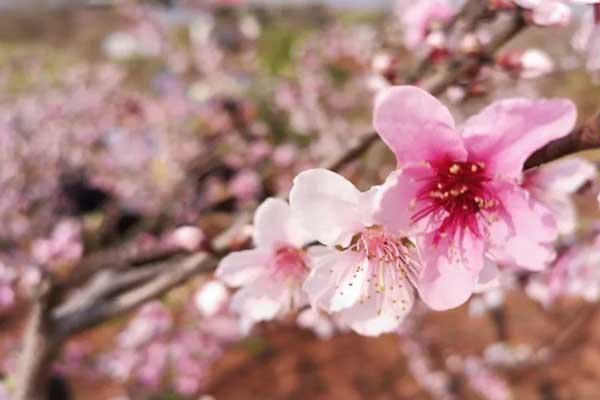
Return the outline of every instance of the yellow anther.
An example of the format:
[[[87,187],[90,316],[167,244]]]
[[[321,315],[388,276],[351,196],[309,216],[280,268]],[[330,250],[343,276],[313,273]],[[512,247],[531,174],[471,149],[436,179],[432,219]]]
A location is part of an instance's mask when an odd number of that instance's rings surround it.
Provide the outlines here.
[[[460,166],[457,164],[452,164],[449,169],[450,173],[455,174],[457,174],[460,170]]]

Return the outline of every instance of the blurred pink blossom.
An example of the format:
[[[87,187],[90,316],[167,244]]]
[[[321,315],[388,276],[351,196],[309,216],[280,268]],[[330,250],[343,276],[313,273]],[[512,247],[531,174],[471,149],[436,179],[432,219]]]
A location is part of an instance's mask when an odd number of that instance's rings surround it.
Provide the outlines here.
[[[401,20],[404,28],[404,43],[408,49],[415,50],[424,44],[428,44],[434,48],[443,47],[443,40],[434,39],[431,36],[439,35],[446,23],[454,17],[456,11],[447,0],[419,0],[413,1],[399,0],[396,4],[396,12]]]
[[[572,12],[569,6],[560,0],[513,0],[516,4],[531,11],[531,19],[533,23],[542,26],[565,26],[569,24]]]
[[[565,160],[561,160],[538,168],[526,173],[523,187],[530,192],[533,197],[544,204],[554,215],[560,235],[568,235],[574,233],[577,226],[577,214],[571,196],[584,184],[597,176],[596,168],[592,163],[580,158],[570,158]]]
[[[600,3],[595,5],[593,10],[591,9],[586,12],[583,16],[580,24],[572,39],[571,43],[574,48],[585,56],[585,66],[588,71],[592,72],[596,72],[600,71]]]
[[[242,170],[236,174],[229,184],[229,188],[231,192],[240,202],[245,203],[254,199],[258,196],[262,188],[261,178],[257,172],[247,169],[246,170]]]
[[[73,219],[65,219],[57,223],[48,239],[39,239],[34,242],[32,246],[32,254],[37,261],[42,264],[47,264],[51,268],[67,264],[72,264],[79,260],[83,253],[83,245],[81,241],[82,228],[80,221]]]
[[[119,346],[126,348],[136,348],[158,338],[172,328],[172,320],[171,313],[163,304],[158,301],[154,301],[144,305],[137,313],[134,319],[132,319],[126,329],[119,334],[118,340]]]
[[[203,284],[196,293],[194,297],[195,305],[202,316],[207,317],[211,317],[222,311],[227,303],[228,303],[229,295],[225,286],[220,281],[212,280]]]
[[[521,78],[527,79],[538,78],[551,72],[554,70],[554,63],[550,57],[544,52],[538,49],[528,49],[523,51],[513,51],[503,54],[498,58],[497,63],[498,65]]]
[[[591,242],[574,245],[562,254],[555,263],[551,270],[532,276],[526,287],[526,294],[547,306],[551,305],[558,297],[567,296],[580,297],[592,303],[600,299],[600,256],[600,236]]]
[[[193,226],[182,226],[175,229],[167,235],[166,240],[169,243],[180,248],[190,252],[198,250],[201,244],[205,238],[204,234],[200,228]]]
[[[464,371],[469,385],[486,400],[509,400],[513,399],[510,388],[507,382],[490,368],[486,366],[482,360],[476,357],[467,357],[464,361]]]
[[[310,264],[309,257],[301,247],[310,242],[311,238],[298,224],[286,202],[279,199],[269,198],[258,207],[254,216],[254,231],[253,238],[256,249],[231,253],[221,260],[215,275],[231,287],[243,287],[232,297],[232,309],[253,322],[268,320],[287,313],[306,304],[306,297],[300,288],[309,270]]]

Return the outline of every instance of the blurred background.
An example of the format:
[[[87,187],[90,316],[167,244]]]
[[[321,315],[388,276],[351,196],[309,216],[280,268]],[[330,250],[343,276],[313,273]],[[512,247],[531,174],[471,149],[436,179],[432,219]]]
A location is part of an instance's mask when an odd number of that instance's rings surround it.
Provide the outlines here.
[[[172,248],[194,249],[237,221],[237,216],[251,210],[266,196],[286,193],[296,172],[325,163],[370,131],[373,95],[383,86],[402,82],[419,64],[423,52],[406,44],[408,2],[387,0],[213,0],[112,1],[108,0],[0,0],[0,400],[9,399],[30,297],[44,274],[68,278],[86,256],[129,242],[143,249]],[[228,291],[208,275],[196,278],[132,313],[69,340],[53,369],[50,399],[474,399],[600,399],[600,318],[591,312],[572,322],[589,301],[578,296],[565,296],[549,307],[521,287],[528,277],[517,277],[498,290],[477,297],[454,311],[431,314],[419,309],[407,332],[370,339],[337,329],[333,322],[308,314],[256,326],[247,337],[227,307]],[[531,28],[509,43],[477,79],[455,84],[440,96],[461,120],[494,99],[511,95],[568,97],[577,102],[581,121],[595,113],[600,102],[600,85],[576,39],[586,14],[583,8],[575,10],[571,23],[562,29]],[[344,168],[344,174],[362,189],[383,181],[395,164],[384,144],[376,143],[367,153]],[[575,194],[582,229],[593,226],[599,215],[592,183]],[[558,342],[561,350],[548,362],[532,365],[523,361]],[[543,50],[544,55],[527,64],[521,57],[527,49]],[[248,227],[244,225],[234,235],[240,249],[248,241]],[[600,157],[592,151],[584,157],[595,162]]]

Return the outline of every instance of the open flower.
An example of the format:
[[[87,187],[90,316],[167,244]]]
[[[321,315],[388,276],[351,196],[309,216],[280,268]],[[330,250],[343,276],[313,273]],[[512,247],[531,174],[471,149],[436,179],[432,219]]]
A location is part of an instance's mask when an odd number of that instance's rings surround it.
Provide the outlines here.
[[[417,286],[424,301],[434,309],[445,309],[457,306],[467,300],[475,288],[484,265],[484,256],[532,270],[543,269],[555,256],[549,244],[557,237],[556,224],[550,211],[520,186],[523,165],[530,154],[550,141],[568,135],[576,122],[575,106],[569,100],[549,100],[507,99],[495,102],[467,121],[459,132],[448,109],[435,98],[421,89],[409,86],[397,86],[382,91],[375,102],[374,127],[395,154],[400,167],[388,179],[379,192],[377,216],[391,232],[405,232],[410,229],[420,233],[418,245],[423,255],[424,269]]]
[[[257,208],[254,218],[254,229],[253,240],[257,248],[231,253],[222,259],[216,272],[217,276],[230,286],[242,288],[232,297],[232,309],[252,322],[272,319],[308,303],[301,289],[301,286],[309,271],[309,259],[302,247],[311,241],[310,237],[301,229],[293,218],[288,204],[283,200],[271,198],[266,200]]]
[[[577,220],[576,209],[571,197],[580,187],[588,181],[595,178],[597,174],[595,166],[591,163],[581,158],[571,158],[552,163],[526,173],[523,185],[532,195],[535,198],[547,206],[552,212],[557,222],[559,233],[563,235],[573,234],[576,228]]]
[[[419,275],[420,270],[415,249],[407,239],[387,232],[374,220],[372,203],[377,187],[367,192],[360,192],[351,182],[333,172],[321,168],[301,172],[295,179],[290,195],[290,204],[294,213],[312,235],[325,246],[311,249],[313,268],[304,284],[304,288],[313,306],[336,314],[340,321],[359,333],[366,335],[377,335],[395,330],[413,306],[414,292],[411,282]]]

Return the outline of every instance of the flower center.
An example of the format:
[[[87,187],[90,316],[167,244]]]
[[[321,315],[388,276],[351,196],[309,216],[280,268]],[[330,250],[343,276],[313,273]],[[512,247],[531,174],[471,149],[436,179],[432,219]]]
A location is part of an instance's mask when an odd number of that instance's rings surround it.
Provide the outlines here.
[[[458,233],[463,234],[467,228],[475,237],[481,237],[483,233],[480,228],[477,216],[483,211],[495,211],[499,204],[494,192],[490,191],[487,184],[491,179],[486,173],[484,164],[479,162],[447,162],[436,168],[436,173],[429,177],[425,178],[425,185],[417,194],[414,206],[418,204],[423,206],[412,216],[412,221],[416,222],[426,217],[432,218],[434,222],[439,222],[436,240],[444,236],[454,237]]]
[[[397,320],[401,320],[407,311],[412,305],[412,289],[410,285],[415,286],[421,272],[421,268],[416,249],[408,239],[395,237],[385,232],[378,227],[372,227],[360,233],[354,240],[348,250],[360,253],[364,256],[363,261],[353,269],[347,279],[343,279],[336,288],[339,295],[343,296],[345,290],[351,290],[353,286],[360,285],[360,303],[373,299],[377,301],[378,313],[382,313],[384,308],[391,309]]]
[[[293,247],[286,246],[278,249],[272,263],[272,274],[276,279],[289,280],[300,282],[305,278],[309,270],[307,266],[304,250]]]
[[[350,249],[364,254],[367,261],[366,265],[369,269],[367,283],[373,279],[378,292],[383,292],[387,286],[392,287],[399,282],[408,280],[411,282],[416,282],[421,270],[416,250],[413,245],[408,239],[395,237],[378,228],[369,228],[361,233]]]

